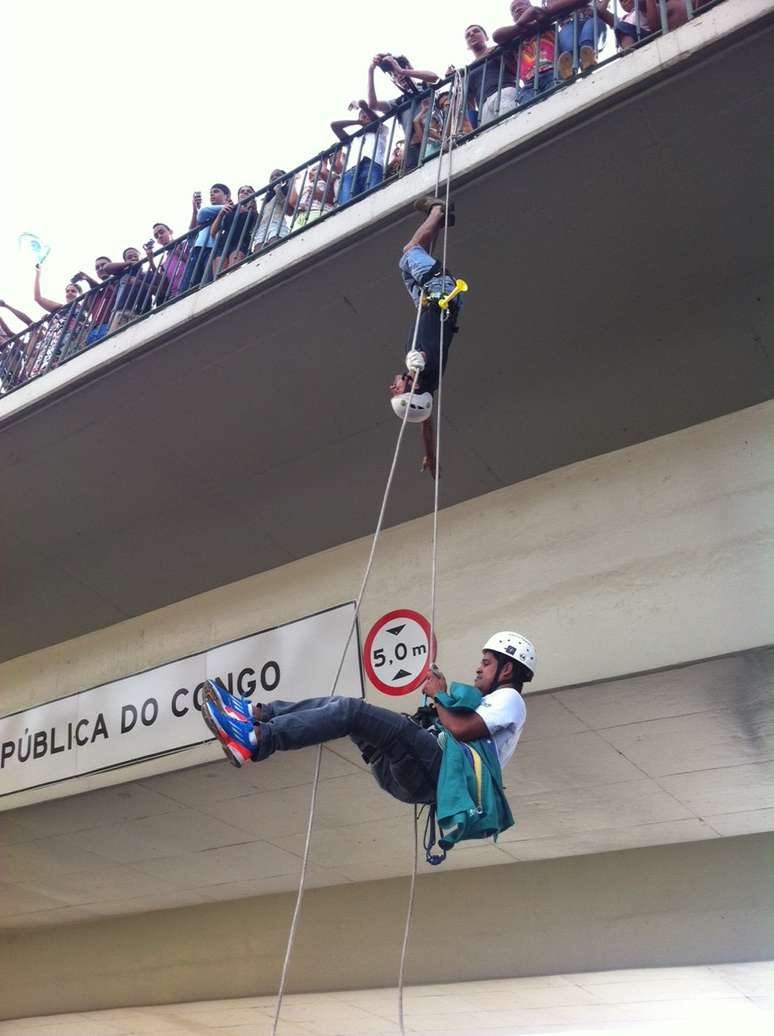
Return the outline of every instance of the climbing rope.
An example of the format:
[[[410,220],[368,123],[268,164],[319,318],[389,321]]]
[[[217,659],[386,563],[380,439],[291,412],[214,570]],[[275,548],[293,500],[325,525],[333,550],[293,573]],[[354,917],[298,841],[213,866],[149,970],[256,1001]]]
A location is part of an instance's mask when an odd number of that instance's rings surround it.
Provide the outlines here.
[[[313,825],[320,780],[323,745],[318,746],[304,846],[299,886],[284,956],[271,1033],[276,1036],[286,989],[290,962],[295,942],[303,899],[310,854]],[[335,693],[358,620],[359,612],[372,569],[378,540],[381,533],[407,422],[419,375],[416,370],[412,381],[408,402],[401,424],[366,565],[357,597],[352,620],[330,692],[329,697]],[[414,807],[414,853],[408,910],[402,948],[398,984],[400,1035],[405,1036],[403,995],[405,966],[415,899],[418,849],[418,809]],[[436,441],[432,571],[430,652],[432,647],[436,592],[435,588],[437,552],[436,548],[440,435],[440,406]],[[455,77],[450,103],[448,164],[444,226],[443,261],[445,271],[448,228],[448,209],[451,177],[455,94],[459,86],[459,72]],[[418,301],[411,349],[416,347],[425,292],[423,288]],[[442,134],[441,156],[434,197],[438,198],[441,166],[446,125]],[[443,327],[449,313],[446,309],[441,318],[440,344],[442,361]],[[442,373],[439,369],[439,405]]]
[[[450,314],[447,308],[441,311],[439,337],[439,373],[436,415],[436,430],[432,540],[431,581],[431,612],[428,657],[432,657],[436,614],[437,554],[442,398],[444,325]],[[449,109],[449,116],[444,125],[435,186],[434,197],[439,198],[441,172],[444,150],[444,139],[448,127],[448,155],[445,196],[442,265],[442,277],[446,277],[448,218],[452,172],[452,157],[459,113],[455,108],[466,94],[461,91],[461,78],[458,71],[453,80]],[[404,980],[410,934],[414,912],[418,863],[418,828],[420,811],[415,804],[413,823],[413,856],[408,905],[403,937],[397,988],[400,1036],[405,1036],[404,1013]],[[412,348],[415,348],[417,323]]]
[[[350,644],[356,628],[360,609],[373,564],[377,544],[381,531],[400,453],[411,402],[414,395],[419,374],[416,371],[411,386],[409,400],[401,423],[376,525],[369,554],[356,601],[352,620],[343,651],[338,665],[329,697],[335,693]],[[310,853],[312,831],[320,778],[323,744],[318,746],[302,862],[300,881],[285,953],[272,1028],[272,1036],[276,1035],[287,983],[288,969],[295,941],[305,887],[305,882]],[[418,305],[414,336],[416,342],[421,309]]]

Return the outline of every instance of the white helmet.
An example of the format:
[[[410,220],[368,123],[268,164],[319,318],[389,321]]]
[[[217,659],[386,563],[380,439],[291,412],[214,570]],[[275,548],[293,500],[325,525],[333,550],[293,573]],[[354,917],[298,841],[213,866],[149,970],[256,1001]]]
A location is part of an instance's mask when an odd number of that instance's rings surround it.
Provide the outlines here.
[[[511,631],[502,631],[492,635],[484,645],[482,650],[487,650],[500,653],[514,658],[523,665],[534,675],[536,666],[536,655],[534,645],[519,633]]]
[[[433,400],[432,394],[428,392],[416,393],[412,397],[409,391],[392,397],[391,402],[392,408],[397,417],[402,420],[408,407],[408,415],[406,419],[408,423],[422,423],[431,416]]]

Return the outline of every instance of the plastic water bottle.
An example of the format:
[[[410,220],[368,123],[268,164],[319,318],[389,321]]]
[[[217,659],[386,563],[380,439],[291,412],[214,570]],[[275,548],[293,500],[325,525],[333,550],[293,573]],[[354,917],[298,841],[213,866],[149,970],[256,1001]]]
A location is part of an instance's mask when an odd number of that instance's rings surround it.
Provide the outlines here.
[[[22,252],[30,257],[35,265],[42,264],[49,254],[51,250],[50,246],[44,243],[37,235],[30,232],[26,232],[19,235],[18,241],[19,247]]]

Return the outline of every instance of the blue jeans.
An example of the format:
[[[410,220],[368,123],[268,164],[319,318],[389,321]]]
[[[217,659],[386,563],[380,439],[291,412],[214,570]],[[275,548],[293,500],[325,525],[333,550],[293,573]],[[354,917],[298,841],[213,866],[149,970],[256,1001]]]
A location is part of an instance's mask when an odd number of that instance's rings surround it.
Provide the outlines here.
[[[211,264],[207,270],[212,248],[194,246],[190,253],[178,293],[183,294],[189,287],[211,282],[214,278]],[[205,270],[207,275],[205,279]]]
[[[518,98],[519,105],[523,105],[533,100],[540,94],[549,90],[555,85],[553,69],[547,69],[542,71],[531,80],[528,81],[525,86],[519,89]]]
[[[418,304],[423,286],[428,295],[438,295],[450,292],[456,286],[453,277],[442,275],[439,261],[435,259],[421,246],[415,245],[402,255],[399,261],[399,267],[405,285],[414,302]]]
[[[340,205],[382,182],[383,178],[383,167],[370,159],[366,158],[360,160],[358,164],[345,172],[342,178],[338,199]]]
[[[297,702],[273,701],[261,705],[261,720],[255,725],[260,729],[256,760],[263,760],[275,752],[295,750],[348,736],[362,753],[366,753],[373,776],[384,790],[401,801],[411,803],[434,803],[442,753],[435,736],[417,725],[406,716],[371,705],[358,698],[331,696]]]
[[[110,322],[108,321],[94,326],[88,334],[86,342],[87,345],[93,345],[107,335],[110,327]]]
[[[575,33],[575,25],[572,20],[561,27],[558,36],[558,53],[573,53]],[[595,46],[594,18],[588,18],[577,26],[577,34],[578,38],[577,47],[579,52],[581,46]],[[606,34],[605,24],[598,18],[596,22],[597,27],[596,38],[597,43],[603,42]]]

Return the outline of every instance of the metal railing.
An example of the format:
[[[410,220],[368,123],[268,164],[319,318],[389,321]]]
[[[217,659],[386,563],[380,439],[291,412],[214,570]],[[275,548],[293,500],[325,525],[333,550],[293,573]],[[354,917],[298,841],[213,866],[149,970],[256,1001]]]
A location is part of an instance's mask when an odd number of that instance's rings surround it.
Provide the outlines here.
[[[146,258],[124,263],[125,268],[16,335],[6,336],[0,330],[0,396],[63,364],[124,327],[200,289],[228,271],[263,254],[313,222],[324,219],[439,155],[453,82],[467,95],[457,126],[451,128],[456,144],[470,138],[494,123],[571,84],[575,80],[684,23],[722,0],[612,0],[591,4],[581,0],[568,0],[559,14],[538,13],[539,20],[465,68],[424,89],[413,86],[383,116],[366,121],[355,132],[290,171],[275,170],[269,183],[260,189],[241,187],[233,207],[199,208],[193,229],[155,250],[147,246]]]

